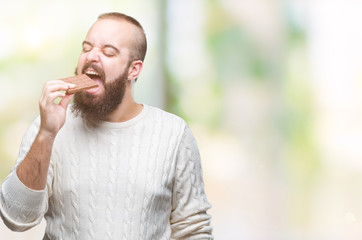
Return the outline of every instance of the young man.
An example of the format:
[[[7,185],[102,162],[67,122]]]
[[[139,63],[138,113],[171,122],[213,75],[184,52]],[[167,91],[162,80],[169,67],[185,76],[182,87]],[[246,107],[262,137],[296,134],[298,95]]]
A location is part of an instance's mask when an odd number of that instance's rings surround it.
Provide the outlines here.
[[[17,162],[1,186],[0,199],[0,212],[5,223],[11,230],[24,231],[36,225],[45,217],[47,224],[44,239],[172,239],[213,239],[211,232],[210,217],[206,211],[211,207],[205,196],[199,155],[196,143],[186,123],[176,116],[145,104],[136,103],[133,96],[133,86],[142,69],[147,46],[146,39],[142,26],[133,18],[120,13],[107,13],[99,16],[86,36],[79,59],[76,74],[86,74],[97,82],[98,87],[71,95],[64,92],[75,86],[59,80],[50,81],[45,84],[39,103],[40,115],[29,128],[22,141]],[[63,99],[56,105],[54,100],[59,97]],[[68,106],[74,96],[74,104]]]

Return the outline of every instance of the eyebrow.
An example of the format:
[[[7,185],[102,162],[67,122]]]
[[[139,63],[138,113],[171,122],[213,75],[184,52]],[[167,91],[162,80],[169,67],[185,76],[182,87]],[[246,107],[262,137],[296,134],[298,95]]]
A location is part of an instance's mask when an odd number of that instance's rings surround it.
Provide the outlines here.
[[[106,44],[101,47],[102,49],[106,48],[110,48],[114,49],[117,53],[118,54],[120,53],[119,49],[114,46],[110,44]],[[91,42],[84,40],[86,41],[83,41],[82,45],[87,44],[93,46],[94,46]]]

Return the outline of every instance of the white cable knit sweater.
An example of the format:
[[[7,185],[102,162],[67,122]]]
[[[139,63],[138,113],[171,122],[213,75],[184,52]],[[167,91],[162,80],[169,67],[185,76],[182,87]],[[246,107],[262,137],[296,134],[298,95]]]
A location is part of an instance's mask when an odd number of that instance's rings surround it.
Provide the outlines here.
[[[66,123],[58,134],[53,147],[46,190],[40,191],[31,190],[21,183],[16,174],[16,168],[26,155],[39,130],[40,118],[36,119],[27,132],[21,145],[17,163],[1,186],[0,203],[1,216],[8,227],[16,231],[24,231],[38,224],[44,216],[47,222],[44,239],[83,240],[83,239],[136,240],[195,239],[213,239],[211,232],[210,216],[205,212],[211,207],[205,196],[199,155],[196,143],[188,127],[182,119],[157,108],[145,105],[143,111],[136,117],[126,122],[118,123],[102,122],[98,128],[91,128],[84,124],[80,117],[76,117],[68,110]]]

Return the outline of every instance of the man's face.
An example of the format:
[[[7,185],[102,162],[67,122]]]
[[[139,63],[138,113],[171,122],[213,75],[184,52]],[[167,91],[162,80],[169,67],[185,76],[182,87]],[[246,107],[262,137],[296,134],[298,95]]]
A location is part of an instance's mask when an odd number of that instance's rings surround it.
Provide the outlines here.
[[[97,83],[99,87],[87,91],[88,93],[98,97],[104,94],[104,84],[109,83],[117,78],[129,69],[127,69],[129,58],[129,52],[128,48],[131,42],[132,26],[128,23],[113,19],[102,19],[95,22],[89,31],[82,45],[82,51],[78,61],[77,74],[85,73],[94,79]]]
[[[128,47],[130,42],[130,36],[132,32],[132,28],[128,23],[110,19],[103,19],[96,22],[89,31],[83,43],[82,52],[79,58],[76,74],[80,74],[85,73],[98,83],[98,87],[84,92],[77,93],[74,99],[74,110],[90,120],[95,121],[103,119],[109,114],[114,111],[121,102],[124,95],[127,81],[128,81],[129,55]]]

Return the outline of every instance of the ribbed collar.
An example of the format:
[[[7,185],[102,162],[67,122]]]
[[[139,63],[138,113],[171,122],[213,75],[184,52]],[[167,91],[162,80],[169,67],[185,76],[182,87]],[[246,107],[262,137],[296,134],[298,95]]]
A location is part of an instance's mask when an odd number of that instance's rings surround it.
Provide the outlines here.
[[[102,121],[99,125],[99,127],[104,128],[114,129],[125,128],[133,125],[139,121],[147,115],[147,111],[148,112],[150,107],[148,105],[144,104],[141,105],[143,105],[143,109],[142,110],[138,115],[131,119],[127,121],[123,122],[114,122]]]
[[[143,105],[143,109],[142,110],[138,115],[131,119],[127,121],[123,122],[112,122],[102,121],[98,124],[96,128],[101,129],[117,129],[126,128],[131,126],[135,124],[146,116],[149,111],[151,107],[150,106],[146,104],[141,104]],[[70,118],[77,119],[79,119],[75,121],[81,121],[87,129],[88,128],[89,128],[81,118],[80,116],[78,117],[74,116],[69,107],[68,109],[68,115]]]

